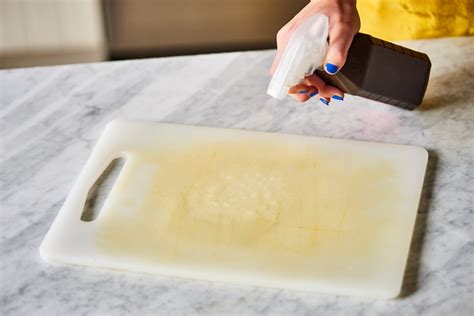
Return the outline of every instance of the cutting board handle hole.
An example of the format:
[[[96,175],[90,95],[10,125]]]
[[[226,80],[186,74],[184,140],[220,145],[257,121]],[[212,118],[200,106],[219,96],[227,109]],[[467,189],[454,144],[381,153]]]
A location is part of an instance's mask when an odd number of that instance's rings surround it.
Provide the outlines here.
[[[95,220],[98,216],[119,174],[122,169],[125,162],[125,158],[117,158],[111,161],[111,162],[89,190],[83,211],[81,217],[81,221],[87,222],[91,222]]]

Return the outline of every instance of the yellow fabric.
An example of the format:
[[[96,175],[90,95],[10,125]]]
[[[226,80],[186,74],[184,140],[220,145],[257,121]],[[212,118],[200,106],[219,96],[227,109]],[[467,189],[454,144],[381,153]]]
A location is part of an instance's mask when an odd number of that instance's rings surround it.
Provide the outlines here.
[[[474,0],[357,0],[357,6],[361,20],[361,32],[366,33],[387,40],[397,40],[427,38],[443,37],[467,35],[474,35]]]

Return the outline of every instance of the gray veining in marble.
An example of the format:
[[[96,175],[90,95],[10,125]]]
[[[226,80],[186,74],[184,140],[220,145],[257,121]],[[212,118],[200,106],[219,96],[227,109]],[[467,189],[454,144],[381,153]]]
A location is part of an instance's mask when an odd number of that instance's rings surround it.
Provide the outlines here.
[[[408,46],[428,53],[434,63],[424,106],[413,112],[350,96],[343,102],[333,101],[329,108],[314,100],[302,105],[291,101],[275,102],[265,94],[273,51],[221,54],[1,71],[0,135],[1,139],[0,199],[1,311],[2,315],[136,314],[175,315],[258,315],[474,315],[473,173],[474,123],[474,37],[407,42]],[[118,117],[297,134],[419,145],[430,150],[430,159],[401,299],[383,301],[248,287],[108,271],[88,268],[47,264],[39,258],[38,249],[41,242],[106,123]]]

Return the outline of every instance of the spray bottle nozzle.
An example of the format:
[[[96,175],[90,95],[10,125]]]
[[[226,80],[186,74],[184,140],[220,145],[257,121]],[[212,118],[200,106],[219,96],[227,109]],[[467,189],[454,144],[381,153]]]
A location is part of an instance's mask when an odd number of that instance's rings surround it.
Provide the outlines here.
[[[328,23],[328,17],[322,14],[316,14],[308,19],[300,25],[291,37],[267,89],[267,93],[273,97],[279,99],[283,99],[287,94],[290,87],[297,84],[308,75],[312,74],[316,69],[322,65],[327,51]]]

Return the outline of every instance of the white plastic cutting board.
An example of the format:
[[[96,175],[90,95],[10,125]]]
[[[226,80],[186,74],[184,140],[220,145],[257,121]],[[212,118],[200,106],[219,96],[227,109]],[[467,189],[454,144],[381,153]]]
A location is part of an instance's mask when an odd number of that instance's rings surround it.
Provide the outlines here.
[[[417,147],[212,128],[126,121],[119,120],[108,125],[39,249],[41,256],[50,261],[252,285],[387,298],[399,295],[414,225],[428,156],[426,150]],[[111,161],[118,157],[125,157],[126,161],[98,217],[91,223],[80,220],[89,189]]]

